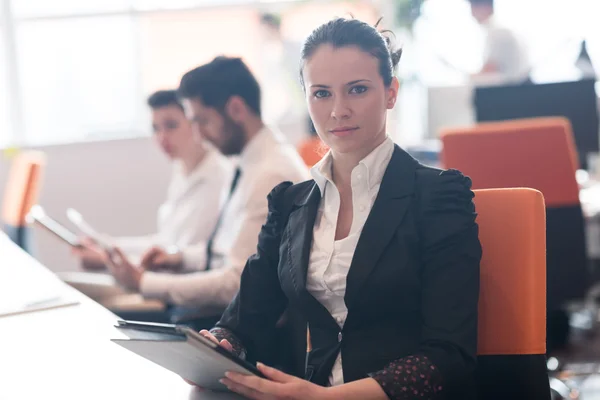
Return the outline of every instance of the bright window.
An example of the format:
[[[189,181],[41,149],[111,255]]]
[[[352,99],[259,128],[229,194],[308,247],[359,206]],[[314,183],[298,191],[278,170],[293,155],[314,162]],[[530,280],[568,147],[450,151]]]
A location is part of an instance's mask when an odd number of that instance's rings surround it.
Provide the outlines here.
[[[124,11],[129,9],[132,0],[37,0],[6,0],[11,2],[12,13],[17,19],[24,18],[34,18],[58,16],[86,14],[93,14]]]
[[[242,5],[246,3],[256,3],[256,0],[171,0],[167,1],[163,0],[130,0],[134,9],[139,10],[172,10],[181,9],[198,8],[210,6],[238,5]]]
[[[259,20],[257,12],[249,8],[241,7],[232,9],[224,8],[178,12],[151,13],[139,16],[139,51],[141,58],[141,71],[143,92],[147,94],[158,89],[174,88],[178,86],[182,74],[197,66],[210,61],[217,55],[240,56],[251,68],[256,70],[260,51],[258,34]]]
[[[136,60],[137,50],[135,40],[133,19],[127,16],[95,17],[27,22],[20,24],[17,31],[19,76],[22,95],[22,109],[26,141],[30,144],[42,144],[50,142],[64,142],[92,138],[107,138],[140,134],[142,102],[139,97],[139,70]]]
[[[394,0],[300,1],[238,0],[0,0],[0,15],[6,8],[12,12],[6,19],[0,18],[0,147],[15,142],[35,145],[93,139],[107,139],[149,134],[150,130],[145,98],[153,90],[176,87],[184,72],[221,54],[242,56],[256,74],[265,92],[265,115],[273,115],[275,119],[288,115],[288,110],[304,108],[302,93],[297,91],[297,56],[303,39],[318,24],[335,16],[354,15],[373,24],[382,14],[387,28],[392,19],[385,9],[379,10],[374,4],[391,4]],[[496,0],[498,19],[515,29],[525,40],[535,67],[534,74],[539,81],[568,79],[574,76],[573,62],[579,53],[581,39],[586,38],[589,53],[596,67],[600,68],[600,33],[595,18],[600,14],[600,0]],[[422,9],[422,16],[415,25],[415,36],[407,46],[402,65],[410,68],[410,80],[428,86],[459,85],[480,67],[481,31],[471,16],[467,0],[425,0]],[[280,51],[279,60],[263,41],[258,15],[270,7],[282,12],[282,30],[287,42]],[[16,60],[8,60],[6,40],[16,49]],[[17,80],[9,81],[8,70],[16,70]]]
[[[13,140],[13,134],[9,112],[9,99],[7,83],[7,76],[6,63],[0,63],[0,148],[7,146]],[[0,60],[5,60],[6,56],[4,42],[2,39],[2,30],[0,25]]]
[[[600,11],[600,2],[594,0],[496,0],[496,17],[504,25],[514,30],[526,47],[533,69],[533,76],[536,81],[555,81],[579,78],[578,72],[573,65],[579,53],[582,38],[587,40],[589,53],[596,65],[600,68],[600,33],[595,22],[595,17]],[[482,41],[481,32],[471,17],[468,2],[464,0],[426,0],[422,8],[422,14],[415,26],[415,41],[419,53],[420,77],[425,84],[431,86],[461,84],[468,76],[459,72],[461,70],[473,72],[477,70]]]

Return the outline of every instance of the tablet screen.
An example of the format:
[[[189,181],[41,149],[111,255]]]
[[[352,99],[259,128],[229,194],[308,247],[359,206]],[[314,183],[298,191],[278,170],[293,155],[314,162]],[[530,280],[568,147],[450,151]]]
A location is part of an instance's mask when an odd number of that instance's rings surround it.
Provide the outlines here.
[[[48,216],[40,205],[34,205],[31,209],[28,215],[28,219],[52,234],[69,245],[75,247],[80,246],[78,238],[75,234],[53,219]]]
[[[253,364],[241,359],[188,327],[176,325],[158,324],[139,322],[119,321],[118,329],[129,338],[127,339],[112,339],[113,342],[143,357],[172,371],[203,388],[219,391],[228,391],[219,381],[227,371],[231,371],[265,377]]]

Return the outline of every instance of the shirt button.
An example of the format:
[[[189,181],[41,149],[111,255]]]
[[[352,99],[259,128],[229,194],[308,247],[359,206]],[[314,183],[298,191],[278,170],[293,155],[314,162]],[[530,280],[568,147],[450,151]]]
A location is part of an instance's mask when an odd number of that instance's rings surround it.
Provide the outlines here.
[[[342,332],[339,332],[338,335],[338,343],[342,343],[341,342],[343,338],[343,336]]]
[[[365,205],[361,205],[359,208],[360,212],[364,212],[366,210],[366,206]]]
[[[360,179],[358,180],[362,179],[362,173],[359,173],[356,175],[357,179]]]

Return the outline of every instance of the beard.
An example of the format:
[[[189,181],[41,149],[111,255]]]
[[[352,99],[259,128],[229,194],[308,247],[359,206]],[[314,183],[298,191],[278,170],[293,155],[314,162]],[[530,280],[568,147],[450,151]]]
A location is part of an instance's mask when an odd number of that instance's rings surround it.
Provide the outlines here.
[[[227,156],[234,155],[239,155],[242,151],[246,143],[245,132],[243,127],[239,124],[233,121],[230,117],[225,115],[224,118],[223,133],[224,139],[221,144],[220,149],[221,153]]]

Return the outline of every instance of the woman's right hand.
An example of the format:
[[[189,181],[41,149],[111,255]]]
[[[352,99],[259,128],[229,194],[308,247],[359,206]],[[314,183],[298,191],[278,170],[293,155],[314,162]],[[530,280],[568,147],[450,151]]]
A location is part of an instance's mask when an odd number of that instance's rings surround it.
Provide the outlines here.
[[[204,337],[219,345],[227,350],[231,352],[233,351],[233,347],[232,346],[228,340],[224,339],[219,342],[219,340],[211,333],[207,330],[203,330],[199,332],[203,337]],[[184,379],[187,383],[200,389],[204,389],[203,388],[190,381],[186,379]]]
[[[233,347],[229,341],[225,339],[223,339],[220,341],[211,333],[207,330],[203,330],[199,332],[202,336],[210,340],[231,352],[233,351]]]

